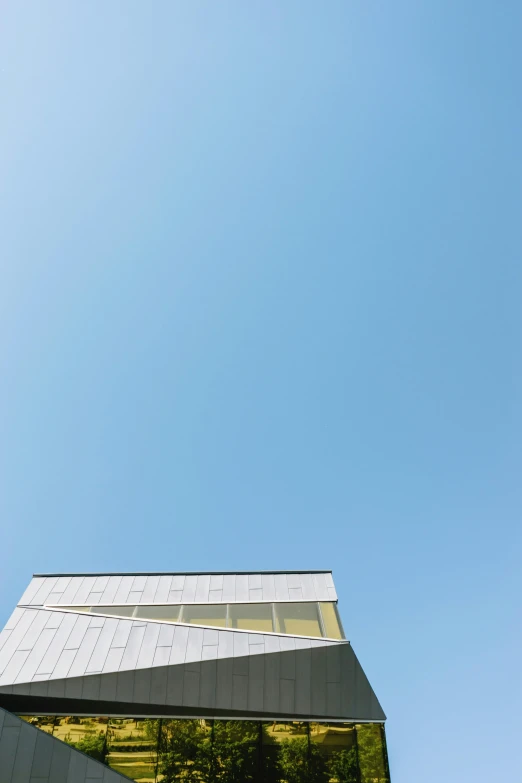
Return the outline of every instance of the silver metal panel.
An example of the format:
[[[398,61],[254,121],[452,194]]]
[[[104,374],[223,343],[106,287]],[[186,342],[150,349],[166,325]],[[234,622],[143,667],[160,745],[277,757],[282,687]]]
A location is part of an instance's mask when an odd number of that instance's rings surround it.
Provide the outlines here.
[[[124,647],[118,647],[116,648],[111,648],[108,653],[103,667],[103,672],[115,672],[119,671],[121,663],[122,658],[124,653]]]
[[[236,597],[235,584],[236,579],[235,575],[229,574],[231,575],[224,575],[223,580],[223,585],[222,602],[232,602],[236,600],[235,595]]]
[[[287,581],[288,589],[297,589],[301,588],[301,574],[287,574]]]
[[[281,601],[289,601],[289,594],[287,581],[286,574],[276,574],[274,577],[276,593],[276,600]]]
[[[18,622],[27,610],[21,607],[16,607],[4,627],[4,630],[14,630]]]
[[[157,643],[158,647],[166,647],[170,648],[173,644],[175,628],[173,625],[162,624],[160,627],[160,631]]]
[[[133,591],[131,590],[127,599],[127,603],[132,604],[138,604],[142,601],[141,600],[143,594],[142,591]]]
[[[101,605],[113,603],[118,589],[120,585],[122,578],[121,576],[110,576],[101,596],[100,601]]]
[[[300,574],[300,584],[302,591],[303,600],[316,600],[316,596],[314,583],[311,574]]]
[[[294,650],[296,646],[296,642],[295,638],[286,636],[280,636],[279,639],[280,647],[281,651]]]
[[[195,597],[197,585],[197,581],[198,577],[193,575],[185,576],[184,584],[182,592],[182,602],[185,603],[185,602],[190,603],[195,601]],[[170,590],[180,589],[172,585]]]
[[[202,661],[214,660],[217,659],[218,645],[204,645],[202,649]]]
[[[328,596],[330,601],[336,601],[337,599],[336,589],[328,587],[327,589],[328,591]]]
[[[131,592],[143,592],[145,588],[148,576],[142,575],[136,575],[134,578],[131,589]]]
[[[30,682],[36,673],[45,654],[52,640],[56,633],[56,629],[44,629],[40,634],[39,638],[30,652],[24,664],[15,678],[14,682]]]
[[[86,600],[85,603],[90,606],[93,605],[97,605],[101,603],[101,599],[102,593],[101,591],[93,591],[88,595]]]
[[[61,598],[59,602],[64,605],[75,603],[75,597],[82,583],[83,583],[84,577],[73,577],[70,582],[68,586],[62,594]]]
[[[183,591],[185,583],[185,575],[173,575],[171,578],[170,590],[179,590]]]
[[[22,605],[30,604],[30,603],[44,582],[46,577],[33,577],[20,599],[18,603]]]
[[[156,623],[150,623],[146,625],[144,639],[139,654],[136,666],[139,669],[144,669],[152,666],[161,626]]]
[[[155,651],[153,663],[153,667],[167,666],[169,662],[170,652],[170,647],[157,647]]]
[[[30,651],[27,650],[23,651],[16,651],[12,656],[3,673],[0,677],[0,686],[3,685],[12,684],[16,678],[17,675],[29,655]]]
[[[210,575],[206,574],[207,575],[199,575],[197,578],[197,583],[195,595],[195,599],[194,600],[198,603],[208,603],[209,598],[210,582]]]
[[[130,576],[123,576],[114,597],[114,604],[123,604],[127,603],[128,596],[131,590],[134,579],[134,577]]]
[[[249,601],[251,602],[262,601],[263,595],[262,589],[260,587],[259,589],[255,589],[249,590]]]
[[[274,574],[263,574],[261,577],[263,596],[263,601],[274,601],[276,597],[275,584]]]
[[[177,604],[181,603],[182,591],[180,590],[172,590],[169,592],[168,599],[168,603],[171,604]]]
[[[86,674],[96,673],[102,671],[114,637],[119,621],[114,618],[107,618],[94,648],[86,669]]]
[[[96,592],[103,593],[107,586],[110,578],[109,575],[104,575],[102,576],[98,576],[95,581],[94,585],[91,592]]]
[[[188,634],[189,630],[188,627],[180,626],[175,627],[175,633],[169,662],[171,665],[175,664],[184,663],[186,654],[188,639]]]
[[[218,658],[229,658],[233,657],[234,641],[234,636],[232,633],[225,631],[218,631]]]
[[[145,626],[132,627],[120,666],[120,671],[134,669],[136,665],[145,633]]]
[[[218,590],[210,590],[209,593],[209,603],[221,603],[222,601],[222,590],[220,589]]]
[[[322,601],[328,601],[329,597],[328,590],[325,577],[325,574],[313,574],[313,579],[317,600]]]
[[[202,628],[193,627],[189,629],[187,648],[185,661],[187,662],[200,661],[202,653],[203,639],[204,632]]]
[[[0,632],[0,651],[9,638],[11,634],[11,630],[5,630],[5,629]]]
[[[113,648],[126,647],[131,631],[132,627],[132,620],[119,620],[117,627],[111,646]]]
[[[28,724],[21,720],[20,727],[20,731],[16,751],[16,755],[12,773],[12,782],[22,782],[29,781],[31,775],[31,771],[38,732]],[[1,766],[0,767],[0,781],[3,780]]]
[[[264,644],[250,644],[249,647],[249,656],[264,654],[265,652]]]
[[[79,648],[68,673],[68,677],[80,676],[84,674],[88,663],[101,633],[101,628],[88,628],[83,638]]]
[[[248,634],[240,633],[233,634],[234,640],[234,657],[248,656],[249,652]]]
[[[48,618],[45,624],[46,629],[52,628],[57,629],[60,625],[63,620],[67,615],[64,613],[56,611],[52,611],[54,612],[49,612]]]
[[[21,640],[18,644],[17,649],[20,650],[29,650],[33,647],[45,625],[48,619],[48,613],[43,610],[37,610],[36,616]]]
[[[160,577],[156,575],[147,577],[145,587],[142,594],[141,602],[146,604],[153,603],[156,592],[158,588],[159,584]]]
[[[46,600],[48,596],[52,591],[54,587],[58,580],[58,577],[49,577],[45,578],[39,589],[29,603],[32,605],[42,605]]]
[[[214,574],[210,576],[210,590],[223,590],[223,582],[224,576],[222,575]]]
[[[216,629],[205,629],[203,636],[203,646],[212,645],[218,645],[219,641],[219,631]]]
[[[168,599],[169,594],[171,587],[172,580],[172,576],[168,575],[162,575],[159,579],[158,587],[153,600],[156,603],[166,603]]]
[[[65,649],[60,655],[52,674],[53,679],[59,679],[67,676],[77,651],[76,649],[69,650]]]
[[[240,575],[236,575],[235,594],[236,592],[236,601],[241,602],[249,602],[249,587],[248,582],[249,578],[248,575],[242,574]]]
[[[55,667],[64,648],[68,638],[76,621],[76,616],[68,613],[62,615],[63,619],[37,670],[37,674],[51,674]]]
[[[261,574],[249,574],[247,578],[248,578],[248,590],[262,589],[262,579]]]
[[[106,622],[106,618],[102,615],[97,615],[99,616],[94,616],[90,617],[89,628],[102,628]]]
[[[290,600],[294,601],[298,601],[303,600],[303,594],[301,588],[289,588],[289,594]]]
[[[279,652],[281,648],[280,645],[280,636],[264,635],[265,651],[267,653]]]
[[[85,577],[82,581],[74,597],[74,603],[79,605],[86,604],[87,598],[92,591],[96,578],[94,577]]]

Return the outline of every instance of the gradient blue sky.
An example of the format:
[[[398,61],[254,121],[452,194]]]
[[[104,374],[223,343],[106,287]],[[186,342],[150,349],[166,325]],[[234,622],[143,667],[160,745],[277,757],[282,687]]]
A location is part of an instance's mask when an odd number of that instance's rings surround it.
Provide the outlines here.
[[[393,783],[516,780],[520,772],[521,541],[522,339],[522,164],[522,6],[519,2],[307,0],[19,2],[2,2],[0,18],[0,510],[2,526],[0,612],[2,625],[33,571],[333,568],[345,627],[387,713]]]

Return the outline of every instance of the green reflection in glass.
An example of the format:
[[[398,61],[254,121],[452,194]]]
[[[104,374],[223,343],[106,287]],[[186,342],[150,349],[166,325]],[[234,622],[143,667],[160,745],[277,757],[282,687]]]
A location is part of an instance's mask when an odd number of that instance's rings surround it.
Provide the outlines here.
[[[383,733],[380,724],[357,724],[357,733],[358,755],[360,771],[360,779],[361,783],[388,783],[388,778],[385,760],[385,749],[383,743]]]
[[[126,719],[110,719],[107,739],[107,747],[108,751],[107,760],[109,766],[115,771],[133,779],[145,783],[154,783],[156,779],[156,771],[158,762],[157,749],[159,725],[157,720],[146,720],[130,718]]]

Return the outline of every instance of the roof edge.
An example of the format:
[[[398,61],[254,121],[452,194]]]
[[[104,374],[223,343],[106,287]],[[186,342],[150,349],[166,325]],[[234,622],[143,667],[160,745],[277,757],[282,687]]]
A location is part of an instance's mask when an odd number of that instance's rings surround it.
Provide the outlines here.
[[[289,574],[319,574],[332,573],[332,569],[321,569],[317,570],[269,570],[259,571],[257,570],[239,571],[154,571],[140,572],[136,571],[120,572],[74,572],[40,573],[33,573],[33,578],[44,577],[106,576],[142,576],[183,575],[187,576],[212,575],[239,575],[262,574],[270,575]]]

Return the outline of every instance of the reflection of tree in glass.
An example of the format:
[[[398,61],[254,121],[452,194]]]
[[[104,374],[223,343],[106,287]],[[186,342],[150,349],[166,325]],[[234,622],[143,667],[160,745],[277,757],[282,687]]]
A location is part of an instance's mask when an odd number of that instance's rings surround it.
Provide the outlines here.
[[[160,751],[159,770],[162,776],[163,783],[171,783],[181,779],[186,783],[198,783],[205,779],[204,770],[206,753],[204,746],[206,742],[206,733],[199,720],[164,720],[162,726],[160,745]]]
[[[357,731],[358,753],[361,776],[361,783],[388,783],[388,780],[385,769],[381,731],[381,727],[376,724],[362,724],[357,726]]]
[[[309,745],[308,736],[281,741],[279,748],[279,766],[281,778],[286,783],[323,783],[328,780],[325,762],[318,749],[314,744]]]
[[[69,735],[65,736],[65,741],[71,746],[102,763],[106,763],[106,756],[105,737],[103,732],[98,735],[88,735],[76,742],[68,740]]]
[[[357,752],[354,747],[349,749],[344,749],[333,754],[328,760],[328,771],[331,781],[335,781],[335,783],[359,783],[357,760]]]

